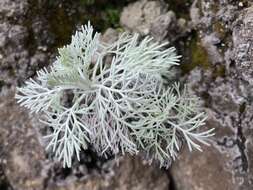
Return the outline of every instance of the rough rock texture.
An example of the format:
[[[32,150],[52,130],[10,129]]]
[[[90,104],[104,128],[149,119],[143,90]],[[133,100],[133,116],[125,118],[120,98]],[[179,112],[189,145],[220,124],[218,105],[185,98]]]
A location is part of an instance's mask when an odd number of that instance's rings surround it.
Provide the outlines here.
[[[219,189],[230,190],[235,189],[234,183],[224,183],[224,181],[231,181],[232,177],[231,173],[223,168],[226,163],[225,157],[215,156],[220,153],[211,147],[212,148],[204,148],[205,156],[200,152],[195,152],[190,154],[188,150],[184,151],[177,162],[176,166],[173,166],[172,170],[173,180],[175,181],[176,189],[183,190],[189,189],[200,190],[204,189],[207,190],[215,190]]]
[[[131,30],[137,30],[137,32],[139,32],[143,34],[147,34],[150,32],[150,28],[152,21],[153,21],[161,15],[166,13],[166,6],[165,4],[160,2],[161,1],[155,1],[141,0],[131,4],[125,8],[124,9],[121,15],[121,25]]]
[[[120,22],[123,27],[127,30],[129,30],[133,32],[137,32],[143,35],[147,35],[149,34],[153,36],[155,40],[160,41],[167,40],[171,42],[175,41],[179,37],[185,34],[189,29],[185,26],[187,25],[186,21],[182,18],[177,21],[176,16],[173,11],[168,11],[168,6],[162,1],[154,1],[142,0],[131,4],[124,8],[120,18]]]
[[[43,189],[43,177],[45,178],[42,173],[43,167],[43,161],[45,160],[45,156],[43,147],[39,145],[36,135],[35,131],[29,121],[29,116],[20,109],[15,105],[12,94],[10,99],[6,99],[6,97],[1,98],[0,110],[1,120],[0,136],[1,152],[1,157],[0,157],[4,173],[8,181],[11,185],[13,189]]]
[[[208,57],[208,66],[200,65],[192,70],[189,74],[185,76],[187,82],[196,94],[200,96],[204,106],[209,115],[209,119],[207,123],[207,127],[215,127],[216,133],[212,140],[212,147],[204,149],[204,153],[195,152],[191,154],[187,151],[180,155],[179,161],[174,164],[171,171],[171,175],[175,183],[176,188],[182,190],[190,190],[203,189],[214,190],[218,189],[241,190],[249,190],[253,188],[253,148],[252,144],[253,134],[253,114],[252,110],[253,104],[253,90],[252,81],[253,77],[252,66],[252,43],[253,29],[252,20],[253,10],[249,1],[222,1],[196,0],[193,4],[191,10],[191,18],[200,39],[201,44],[206,50]]]
[[[207,189],[214,190],[222,188],[236,190],[243,189],[247,190],[252,188],[252,174],[253,169],[251,163],[253,162],[252,157],[252,129],[251,125],[252,121],[252,114],[249,109],[253,105],[246,105],[240,93],[240,84],[236,84],[234,80],[226,80],[219,78],[211,82],[210,81],[211,74],[204,74],[205,72],[197,69],[191,74],[196,80],[196,74],[202,82],[190,79],[189,77],[190,82],[196,90],[198,94],[202,95],[209,115],[209,119],[207,123],[207,127],[214,127],[216,132],[215,136],[212,140],[212,147],[204,149],[204,153],[196,152],[190,155],[188,150],[181,154],[179,161],[174,164],[171,172],[178,189]],[[247,120],[247,123],[242,124],[243,120]],[[196,84],[200,85],[203,81],[203,85],[197,87]]]
[[[253,46],[252,48],[253,39],[252,35],[253,31],[253,7],[250,7],[244,11],[239,17],[236,21],[237,21],[233,30],[232,38],[233,40],[234,49],[234,53],[235,57],[234,58],[238,72],[242,78],[244,80],[250,83],[250,85],[253,85],[253,56],[252,58],[253,52]]]
[[[36,70],[46,65],[50,55],[52,52],[47,51],[47,47],[51,47],[52,39],[47,29],[48,25],[42,18],[40,21],[38,15],[33,15],[30,5],[27,0],[20,0],[12,1],[8,0],[4,0],[0,2],[0,48],[0,58],[1,62],[0,67],[0,92],[2,88],[7,89],[19,84],[26,79],[34,75]]]

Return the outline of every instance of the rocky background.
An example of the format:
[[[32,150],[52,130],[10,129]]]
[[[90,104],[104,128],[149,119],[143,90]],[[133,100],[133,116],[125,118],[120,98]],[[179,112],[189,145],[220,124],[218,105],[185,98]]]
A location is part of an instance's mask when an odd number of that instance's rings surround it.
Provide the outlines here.
[[[253,3],[249,0],[166,0],[162,1],[146,0],[134,1],[130,0],[0,0],[0,190],[7,190],[253,190]],[[150,166],[137,157],[126,157],[115,160],[106,160],[98,157],[91,151],[84,152],[81,162],[75,162],[71,169],[63,169],[61,164],[54,160],[52,156],[44,151],[44,146],[40,138],[43,133],[43,127],[34,116],[28,114],[27,110],[20,108],[14,100],[15,88],[23,84],[26,79],[34,76],[37,70],[52,63],[56,55],[57,48],[69,42],[73,32],[89,20],[100,31],[104,33],[103,40],[107,41],[115,39],[118,33],[125,30],[139,33],[144,36],[151,35],[158,41],[168,41],[177,48],[179,53],[183,56],[180,68],[180,80],[188,84],[194,93],[200,97],[204,108],[209,116],[207,127],[213,127],[217,130],[215,137],[211,139],[212,147],[204,147],[204,153],[195,151],[191,153],[185,149],[169,170],[161,169],[154,164]]]

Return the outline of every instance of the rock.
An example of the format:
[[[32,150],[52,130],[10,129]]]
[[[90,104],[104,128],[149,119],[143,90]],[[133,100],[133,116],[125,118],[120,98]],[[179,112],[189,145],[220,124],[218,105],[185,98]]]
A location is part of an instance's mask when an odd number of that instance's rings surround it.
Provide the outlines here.
[[[206,74],[206,72],[196,68],[189,76],[188,83],[195,92],[197,94],[202,97],[202,101],[209,116],[206,128],[215,128],[215,135],[212,139],[211,143],[212,147],[205,147],[203,152],[193,152],[191,155],[188,150],[184,150],[179,157],[179,160],[172,165],[171,173],[176,187],[181,190],[202,189],[214,190],[218,189],[241,190],[250,190],[253,186],[253,169],[251,163],[253,163],[252,148],[253,130],[251,126],[253,116],[252,107],[247,101],[246,97],[247,95],[245,87],[243,83],[239,82],[234,79],[229,77],[212,79],[212,73]]]
[[[39,15],[34,16],[32,10],[28,7],[32,6],[26,0],[24,1],[17,0],[13,1],[8,0],[4,0],[0,2],[0,18],[1,22],[0,27],[0,57],[1,61],[0,70],[0,80],[1,82],[0,93],[6,93],[1,88],[7,90],[23,82],[28,78],[34,75],[37,69],[42,67],[48,64],[48,60],[52,52],[41,52],[38,48],[39,46],[48,45],[50,44],[44,40],[43,42],[38,40],[38,36],[43,37],[43,33],[47,32],[46,36],[48,40],[50,40],[50,36],[45,28],[47,28],[48,23],[44,23],[42,20],[35,28],[32,24]]]
[[[27,0],[17,0],[13,1],[7,0],[1,0],[0,3],[0,19],[2,20],[4,17],[8,19],[19,20],[20,20],[24,17],[27,12],[28,8],[28,4]]]
[[[54,182],[48,184],[48,189],[71,190],[87,189],[96,190],[140,190],[144,189],[151,190],[167,190],[169,187],[169,181],[165,173],[155,169],[153,166],[147,166],[143,164],[140,158],[135,157],[131,157],[125,156],[127,157],[123,157],[117,162],[112,161],[109,165],[110,171],[104,172],[103,170],[101,175],[97,172],[90,173],[90,174],[79,179],[74,176],[69,176],[58,184]],[[139,172],[144,170],[146,172]]]
[[[1,76],[1,80],[5,79],[5,83],[14,83],[14,75],[15,77],[16,78],[24,78],[27,69],[28,63],[28,51],[24,48],[25,40],[26,36],[27,38],[27,32],[26,28],[19,25],[12,25],[8,23],[4,23],[0,25],[0,37],[1,35],[0,48],[2,57],[1,62],[0,68]],[[22,65],[22,66],[18,71],[19,66]],[[13,47],[15,47],[15,51],[14,52]]]
[[[161,41],[168,38],[168,39],[172,39],[174,38],[176,33],[175,29],[177,28],[177,22],[175,14],[173,11],[170,11],[157,17],[151,24],[150,28],[150,32],[151,36],[153,36],[156,41]]]
[[[241,190],[249,190],[253,188],[253,169],[252,144],[253,134],[252,123],[253,114],[252,109],[253,105],[252,71],[250,44],[253,31],[251,27],[252,9],[247,7],[246,4],[242,7],[235,3],[222,1],[216,2],[204,1],[194,2],[191,9],[191,17],[203,45],[213,66],[207,69],[201,68],[195,68],[186,78],[186,82],[197,95],[201,97],[201,101],[208,114],[207,128],[214,127],[216,133],[211,142],[212,146],[204,149],[204,153],[195,152],[191,154],[186,150],[180,155],[180,159],[172,167],[171,174],[176,187],[181,190],[202,189],[214,190],[218,189]]]
[[[101,40],[106,43],[112,43],[116,41],[118,39],[119,33],[117,30],[110,28],[108,28],[103,34],[101,37]]]
[[[178,21],[175,14],[172,10],[168,11],[168,6],[164,2],[160,1],[154,1],[142,0],[134,3],[130,4],[126,7],[124,9],[121,15],[120,20],[121,25],[127,30],[134,32],[140,33],[142,35],[151,35],[155,40],[160,42],[163,41],[168,41],[172,43],[180,37],[184,36],[186,32],[188,32],[192,29],[189,29],[185,19],[180,18]]]
[[[188,150],[184,150],[182,154],[179,157],[179,159],[176,164],[173,165],[171,170],[175,184],[177,190],[216,190],[221,188],[225,190],[229,190],[234,189],[234,184],[227,182],[231,182],[232,176],[228,171],[224,170],[224,166],[226,163],[226,156],[221,156],[216,150],[211,147],[207,147],[209,148],[204,148],[203,152],[199,152],[195,151],[190,153]]]
[[[200,11],[198,7],[197,6],[198,0],[194,0],[191,6],[190,11],[190,15],[192,22],[193,25],[196,26],[197,26],[200,21]]]
[[[155,40],[160,42],[163,41],[168,41],[172,43],[176,41],[179,38],[183,36],[188,32],[191,31],[191,27],[189,27],[185,19],[181,18],[177,20],[175,13],[172,10],[168,11],[168,6],[164,2],[160,1],[154,1],[142,0],[131,4],[125,7],[121,15],[120,20],[121,25],[127,30],[134,32],[140,33],[142,35],[151,35]]]
[[[2,97],[0,101],[0,118],[1,124],[0,133],[1,155],[1,160],[6,178],[13,189],[28,190],[36,189],[40,190],[44,189],[44,179],[47,177],[42,175],[44,166],[42,161],[45,161],[45,156],[43,147],[38,142],[36,133],[30,122],[28,115],[15,103],[13,96],[9,94],[9,98]]]
[[[204,36],[201,41],[203,46],[206,49],[209,56],[210,60],[213,64],[221,63],[223,62],[223,58],[217,47],[217,43],[218,45],[221,41],[217,34],[217,33],[214,32],[209,35]]]
[[[238,73],[243,79],[244,80],[248,82],[253,86],[253,50],[252,46],[253,40],[252,36],[253,34],[253,6],[249,8],[244,12],[243,12],[237,20],[236,24],[233,30],[233,34],[232,36],[234,49],[233,50]]]
[[[131,189],[136,190],[144,190],[142,189],[151,190],[168,190],[169,188],[169,181],[166,175],[158,169],[154,170],[156,166],[151,166],[147,165],[143,165],[143,161],[141,161],[141,158],[134,158],[128,157],[124,159],[119,163],[119,168],[116,168],[114,182],[116,185],[110,186],[112,187],[107,189],[111,189],[120,190],[127,190]],[[122,180],[118,180],[117,176]],[[140,172],[140,171],[144,171],[145,172]]]
[[[128,30],[138,32],[144,35],[145,35],[149,34],[151,25],[151,23],[161,15],[166,13],[167,9],[166,5],[160,1],[154,1],[142,0],[131,4],[124,8],[120,18],[120,22],[122,26],[128,29]]]

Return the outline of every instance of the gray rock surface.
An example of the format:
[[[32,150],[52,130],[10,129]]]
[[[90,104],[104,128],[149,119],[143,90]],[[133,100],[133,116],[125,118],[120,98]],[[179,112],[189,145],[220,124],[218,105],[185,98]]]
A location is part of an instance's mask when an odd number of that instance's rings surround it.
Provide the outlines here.
[[[0,58],[1,62],[0,67],[0,90],[3,94],[5,90],[1,91],[2,88],[7,89],[11,88],[21,83],[26,79],[34,75],[37,69],[42,67],[48,64],[47,61],[52,53],[47,51],[48,50],[42,47],[50,46],[51,36],[47,30],[45,30],[49,24],[42,20],[38,22],[38,15],[33,15],[32,11],[33,10],[29,9],[31,5],[26,0],[22,1],[17,0],[13,1],[8,0],[4,0],[0,2],[0,39]]]
[[[171,170],[171,174],[174,179],[175,185],[178,189],[183,190],[208,189],[209,190],[224,189],[235,190],[249,190],[253,188],[253,161],[252,152],[253,148],[252,144],[253,134],[253,114],[252,109],[253,105],[252,98],[253,92],[252,79],[253,75],[252,70],[252,59],[251,45],[253,30],[251,26],[252,19],[252,9],[249,1],[211,1],[201,0],[194,3],[191,9],[191,17],[194,24],[202,45],[207,52],[209,63],[208,68],[200,67],[195,68],[186,77],[186,81],[191,87],[195,93],[201,97],[204,106],[209,115],[207,127],[215,127],[216,134],[211,141],[212,147],[206,148],[203,153],[194,152],[192,155],[187,150],[180,155],[179,161],[174,164]]]
[[[165,2],[161,1],[156,1],[142,0],[130,4],[124,8],[121,14],[120,21],[121,25],[127,30],[134,32],[140,33],[142,35],[149,35],[153,36],[155,40],[160,41],[166,41],[173,42],[179,38],[179,37],[184,35],[188,31],[190,31],[189,27],[186,22],[186,20],[182,18],[177,20],[176,16],[174,12],[168,10],[168,6]]]
[[[167,8],[166,4],[165,4],[160,1],[154,1],[142,0],[134,3],[130,4],[126,7],[124,9],[121,15],[120,22],[122,26],[132,31],[136,31],[144,35],[145,35],[149,34],[151,25],[153,21],[159,17],[161,15],[166,13],[167,9]]]
[[[248,82],[253,86],[253,49],[252,45],[253,41],[252,33],[253,29],[253,7],[250,7],[240,14],[239,18],[237,18],[235,26],[233,30],[233,34],[232,37],[234,50],[233,48],[235,63],[236,61],[236,66],[239,74],[242,78],[244,80]]]

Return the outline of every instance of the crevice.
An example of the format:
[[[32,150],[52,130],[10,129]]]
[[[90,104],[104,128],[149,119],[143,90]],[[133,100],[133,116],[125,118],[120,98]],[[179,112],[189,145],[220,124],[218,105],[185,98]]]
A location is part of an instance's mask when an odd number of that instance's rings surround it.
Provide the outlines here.
[[[237,128],[236,141],[237,145],[239,149],[240,153],[241,156],[240,156],[242,163],[241,161],[241,166],[242,172],[247,172],[248,170],[248,159],[246,155],[245,148],[246,150],[245,144],[246,138],[243,133],[242,124],[241,126],[242,121],[242,117],[245,110],[246,104],[247,103],[243,103],[240,107],[239,120]]]
[[[166,173],[168,177],[169,181],[169,186],[168,190],[177,190],[175,183],[175,181],[171,173],[171,171],[167,171]]]
[[[9,182],[6,176],[5,175],[4,171],[2,166],[0,164],[0,189],[3,190],[14,190],[10,183]]]
[[[112,157],[105,158],[99,156],[89,148],[89,149],[83,151],[80,155],[80,161],[78,161],[75,157],[71,168],[63,168],[61,164],[61,163],[54,164],[46,171],[47,175],[47,176],[43,181],[43,188],[47,190],[51,183],[52,184],[56,184],[61,183],[65,181],[70,177],[71,177],[75,176],[75,180],[79,180],[88,176],[91,174],[95,173],[103,175],[105,173],[107,173],[107,168],[104,168],[104,164],[105,164],[114,158]]]

